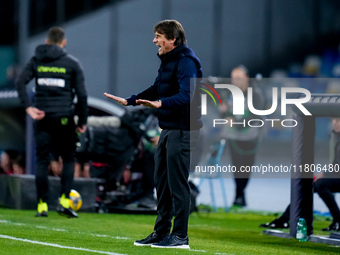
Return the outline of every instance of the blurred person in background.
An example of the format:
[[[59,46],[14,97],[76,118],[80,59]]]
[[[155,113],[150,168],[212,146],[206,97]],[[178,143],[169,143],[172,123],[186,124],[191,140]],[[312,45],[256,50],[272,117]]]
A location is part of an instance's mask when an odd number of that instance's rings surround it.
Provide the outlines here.
[[[156,80],[153,85],[141,92],[126,99],[105,93],[104,95],[123,105],[141,105],[152,108],[156,108],[160,128],[162,129],[155,154],[155,171],[154,178],[158,201],[157,210],[158,215],[154,227],[154,232],[145,238],[134,242],[135,246],[148,246],[160,248],[178,248],[189,249],[188,228],[188,222],[190,210],[190,189],[188,181],[189,174],[191,153],[197,142],[202,124],[200,109],[200,95],[195,79],[191,82],[191,78],[202,78],[202,70],[200,61],[192,50],[186,46],[185,32],[181,24],[175,20],[165,20],[158,23],[154,28],[155,35],[153,42],[158,48],[158,53],[161,63]],[[173,226],[172,228],[172,219],[175,215]]]
[[[74,218],[79,216],[70,208],[69,201],[69,194],[72,187],[74,175],[74,160],[76,137],[76,131],[82,133],[86,131],[86,127],[88,111],[87,102],[87,93],[84,82],[84,75],[80,62],[74,57],[68,54],[64,48],[66,44],[65,34],[63,29],[59,27],[51,27],[48,32],[48,37],[45,44],[37,46],[35,54],[29,61],[16,81],[16,86],[19,96],[28,114],[35,120],[34,125],[34,129],[36,149],[36,182],[38,203],[36,217],[48,217],[48,167],[50,163],[50,153],[54,153],[56,157],[61,157],[63,161],[63,170],[61,176],[61,194],[57,210],[60,215]],[[30,82],[35,77],[35,90],[34,99],[35,105],[33,106],[28,96],[25,85]],[[74,123],[74,115],[78,115],[78,124]],[[77,95],[77,104],[74,106],[73,99]]]
[[[75,168],[74,177],[77,178],[81,177],[82,178],[90,178],[90,169],[91,165],[90,162],[82,162],[76,161],[75,164]]]
[[[323,231],[340,231],[340,210],[335,199],[334,193],[340,192],[340,171],[336,171],[340,169],[340,118],[332,118],[332,124],[333,128],[332,133],[334,141],[334,147],[330,149],[334,151],[334,158],[332,163],[333,167],[331,171],[326,171],[318,174],[314,176],[314,192],[316,192],[324,202],[329,210],[331,215],[333,219],[331,224],[326,228],[320,229]],[[271,228],[289,228],[290,209],[290,205],[288,205],[284,213],[278,218],[269,223],[265,223],[260,225],[260,227]]]
[[[332,121],[333,130],[332,132],[335,144],[334,149],[333,171],[327,171],[323,173],[318,174],[314,183],[314,189],[329,209],[333,219],[332,223],[326,228],[322,229],[322,231],[340,231],[340,211],[339,207],[336,202],[334,194],[336,192],[340,192],[340,171],[336,171],[340,169],[340,118],[333,118]]]
[[[63,162],[61,157],[55,157],[52,153],[51,156],[49,167],[49,173],[47,173],[51,176],[60,177],[62,176],[63,165]]]
[[[149,208],[156,208],[157,203],[154,197],[154,190],[155,186],[154,181],[154,158],[159,139],[160,133],[159,128],[148,130],[138,145],[138,153],[131,164],[131,168],[128,170],[131,174],[131,178],[133,175],[133,173],[141,173],[142,175],[139,185],[135,188],[137,195],[139,199],[138,203],[138,207]]]
[[[9,149],[1,152],[0,161],[0,174],[4,174],[9,175],[13,174],[14,170],[13,169],[13,162],[16,158],[18,156],[18,152],[14,150],[10,149]]]
[[[26,164],[25,155],[23,153],[19,153],[15,159],[14,158],[12,166],[13,168],[13,174],[25,174],[26,172],[26,168],[25,170]]]
[[[75,157],[75,166],[74,177],[77,178],[81,177],[84,178],[89,178],[91,177],[90,174],[91,163],[89,159],[89,155],[88,155],[87,151],[82,151],[78,150],[79,146],[81,146],[80,144],[79,137],[79,133],[78,135],[78,139],[76,152]]]
[[[6,81],[2,84],[0,85],[0,89],[5,90],[15,89],[15,81],[18,76],[20,73],[20,69],[18,65],[14,64],[7,67],[6,72]]]
[[[242,173],[239,169],[243,166],[252,166],[255,161],[255,157],[259,147],[262,128],[258,127],[254,128],[246,126],[245,127],[241,124],[234,124],[232,125],[227,125],[227,128],[224,133],[228,140],[228,144],[231,156],[232,163],[236,168],[237,170],[234,174],[235,185],[236,187],[234,205],[243,207],[246,206],[245,189],[249,180],[250,172],[246,172]],[[259,110],[264,108],[265,102],[260,90],[250,81],[248,69],[243,65],[239,65],[232,69],[231,74],[231,83],[241,89],[245,98],[244,115],[233,115],[232,102],[232,98],[227,98],[227,103],[220,106],[219,110],[222,117],[227,119],[228,123],[235,122],[239,123],[245,120],[245,124],[251,119],[259,119],[259,116],[253,114],[249,111],[247,103],[248,94],[247,91],[248,87],[253,87],[253,100],[254,108]]]

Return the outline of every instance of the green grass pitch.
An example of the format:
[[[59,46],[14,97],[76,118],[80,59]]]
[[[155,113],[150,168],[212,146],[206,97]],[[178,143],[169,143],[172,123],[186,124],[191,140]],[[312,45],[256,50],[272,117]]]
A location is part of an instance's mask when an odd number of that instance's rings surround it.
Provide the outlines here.
[[[274,217],[261,215],[253,213],[193,213],[190,217],[189,226],[190,250],[170,249],[163,249],[147,247],[138,247],[133,245],[134,241],[145,237],[153,231],[153,226],[156,216],[152,215],[136,215],[79,213],[79,219],[68,219],[60,216],[55,212],[49,212],[49,218],[35,218],[35,211],[23,210],[13,210],[0,208],[0,254],[26,255],[55,254],[71,255],[90,254],[136,254],[140,255],[161,254],[190,254],[194,255],[219,254],[227,255],[246,254],[273,254],[277,255],[284,254],[309,254],[340,254],[340,247],[333,247],[329,245],[306,242],[302,243],[294,239],[286,239],[263,235],[262,229],[258,227],[260,223],[271,221]],[[331,223],[324,220],[314,220],[314,230],[327,226]],[[315,230],[316,234],[322,234]]]

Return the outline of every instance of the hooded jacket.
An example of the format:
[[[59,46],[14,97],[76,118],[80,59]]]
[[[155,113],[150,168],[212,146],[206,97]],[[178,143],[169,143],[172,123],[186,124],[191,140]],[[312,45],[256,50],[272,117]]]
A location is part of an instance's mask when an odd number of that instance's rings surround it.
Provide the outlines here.
[[[170,129],[191,130],[200,129],[202,125],[200,105],[200,93],[198,88],[197,90],[197,79],[202,78],[202,70],[200,61],[193,51],[184,44],[183,44],[163,55],[158,55],[161,60],[161,64],[158,71],[158,75],[153,85],[136,95],[133,95],[129,98],[127,98],[128,105],[136,105],[135,101],[138,99],[146,99],[151,101],[160,100],[162,101],[162,106],[157,109],[160,129]]]
[[[16,86],[20,99],[26,108],[32,105],[25,86],[29,81],[35,78],[35,86],[34,105],[39,109],[45,111],[46,116],[62,117],[71,116],[77,114],[79,118],[78,122],[78,126],[86,125],[88,112],[87,101],[87,92],[84,83],[84,77],[82,68],[79,61],[71,55],[67,54],[63,48],[53,45],[44,44],[37,47],[35,51],[35,55],[31,58],[16,81]],[[76,94],[77,96],[77,103],[75,108],[73,101]]]

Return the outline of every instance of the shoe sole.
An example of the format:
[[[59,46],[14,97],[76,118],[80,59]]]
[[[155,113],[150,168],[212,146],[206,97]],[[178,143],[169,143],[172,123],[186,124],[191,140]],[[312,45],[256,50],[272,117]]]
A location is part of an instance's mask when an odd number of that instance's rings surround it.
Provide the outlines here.
[[[149,243],[151,244],[143,244],[136,242],[134,242],[134,245],[137,246],[150,246],[153,244]]]
[[[190,249],[189,245],[185,245],[169,246],[165,246],[151,245],[152,248],[171,248],[186,249]]]

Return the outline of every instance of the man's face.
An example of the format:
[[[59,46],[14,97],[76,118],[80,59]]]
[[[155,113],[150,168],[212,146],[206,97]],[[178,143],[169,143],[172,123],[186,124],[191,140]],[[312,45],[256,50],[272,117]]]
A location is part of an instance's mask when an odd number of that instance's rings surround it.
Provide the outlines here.
[[[176,39],[172,39],[168,40],[164,35],[157,32],[156,32],[154,37],[153,42],[154,43],[159,47],[158,52],[159,55],[161,55],[165,54],[169,52],[177,46],[174,46],[174,43]]]
[[[237,68],[233,70],[231,74],[232,82],[232,84],[237,86],[238,87],[243,91],[246,91],[248,87],[248,84],[249,78],[241,69]]]
[[[0,167],[4,169],[5,170],[6,170],[9,168],[11,161],[10,163],[10,158],[8,154],[6,152],[2,152],[0,156]]]
[[[335,132],[340,132],[340,118],[333,118],[332,121],[333,128]]]

